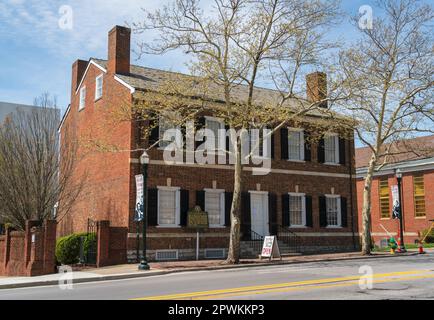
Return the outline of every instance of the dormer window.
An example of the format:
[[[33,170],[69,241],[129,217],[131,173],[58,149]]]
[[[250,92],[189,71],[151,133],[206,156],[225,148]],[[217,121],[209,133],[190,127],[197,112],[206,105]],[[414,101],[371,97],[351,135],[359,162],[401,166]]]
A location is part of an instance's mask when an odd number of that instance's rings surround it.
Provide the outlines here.
[[[96,83],[95,96],[95,100],[97,100],[101,98],[103,93],[103,76],[102,74],[96,78]]]
[[[83,110],[81,109],[85,108],[86,100],[86,87],[82,87],[80,90],[80,95],[79,110]]]

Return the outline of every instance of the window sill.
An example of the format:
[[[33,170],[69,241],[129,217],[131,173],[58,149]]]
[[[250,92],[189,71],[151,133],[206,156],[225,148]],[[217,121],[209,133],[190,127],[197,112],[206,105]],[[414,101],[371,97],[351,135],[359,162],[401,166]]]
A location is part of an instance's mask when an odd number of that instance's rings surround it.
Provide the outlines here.
[[[304,229],[308,227],[304,225],[292,225],[290,226],[289,227],[289,228],[294,229]]]
[[[223,225],[209,225],[209,227],[207,228],[212,229],[223,229],[227,227]]]
[[[418,217],[415,217],[415,219],[420,220],[426,220],[426,216],[422,216]]]
[[[304,160],[288,159],[287,160],[288,162],[301,163],[306,163],[306,161]]]
[[[97,101],[102,100],[102,96],[98,98],[95,98],[94,102],[99,102]]]
[[[183,226],[177,225],[158,225],[155,227],[160,228],[169,228],[173,229],[180,228]]]
[[[324,165],[337,166],[341,166],[341,164],[340,163],[336,163],[327,162],[323,163]]]
[[[380,220],[385,221],[387,221],[391,219],[390,217],[388,218],[380,218]]]
[[[86,107],[82,107],[80,108],[79,106],[78,112],[80,112],[84,110],[85,108]]]
[[[341,229],[344,227],[340,226],[327,226],[324,228],[331,229]]]

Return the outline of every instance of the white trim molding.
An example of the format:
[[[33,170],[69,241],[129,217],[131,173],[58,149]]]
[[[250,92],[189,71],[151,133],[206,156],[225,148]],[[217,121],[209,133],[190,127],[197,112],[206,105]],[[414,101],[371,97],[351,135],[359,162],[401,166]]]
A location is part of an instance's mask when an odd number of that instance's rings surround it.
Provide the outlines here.
[[[412,160],[395,163],[386,165],[379,170],[374,171],[374,176],[394,175],[396,169],[400,169],[402,173],[406,173],[422,171],[433,170],[434,168],[434,157],[424,159],[416,160]],[[356,179],[362,179],[366,177],[368,167],[364,167],[356,169]]]

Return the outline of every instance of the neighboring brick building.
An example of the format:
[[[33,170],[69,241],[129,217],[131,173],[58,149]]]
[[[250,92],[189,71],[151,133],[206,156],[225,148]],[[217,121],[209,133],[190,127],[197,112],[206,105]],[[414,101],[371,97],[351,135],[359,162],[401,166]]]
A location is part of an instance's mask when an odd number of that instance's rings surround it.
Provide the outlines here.
[[[388,238],[388,232],[394,236],[399,238],[399,219],[392,219],[392,211],[393,207],[391,186],[397,185],[395,170],[400,169],[402,173],[402,194],[404,239],[406,243],[412,243],[419,238],[420,232],[430,227],[434,216],[434,195],[432,191],[434,187],[434,136],[427,136],[403,141],[393,146],[392,153],[397,154],[390,157],[389,162],[374,174],[371,193],[372,197],[372,235],[377,245],[383,240]],[[369,148],[360,148],[356,150],[357,193],[360,231],[362,227],[361,219],[363,199],[364,179],[371,153]]]
[[[82,141],[99,140],[115,144],[123,152],[80,152],[85,156],[80,169],[88,177],[85,191],[72,210],[70,215],[61,221],[60,234],[86,230],[87,219],[109,220],[112,226],[125,226],[129,228],[129,257],[133,258],[136,251],[136,229],[134,220],[135,198],[135,175],[140,173],[139,152],[127,152],[150,142],[141,140],[137,126],[132,121],[113,122],[113,116],[119,108],[130,105],[145,90],[152,90],[173,73],[130,64],[130,30],[122,27],[116,27],[110,31],[108,60],[94,59],[75,62],[72,69],[72,88],[71,103],[62,121],[61,133],[68,128],[72,129]],[[264,176],[252,176],[250,167],[245,167],[242,220],[243,239],[249,238],[251,229],[262,236],[288,230],[298,235],[302,252],[340,251],[353,250],[358,247],[358,229],[356,215],[354,146],[353,139],[346,140],[334,135],[321,139],[319,145],[313,145],[304,142],[308,131],[283,128],[273,139],[271,150],[272,172]],[[200,165],[196,164],[166,165],[163,160],[161,150],[155,148],[150,151],[148,209],[149,221],[148,244],[150,258],[155,259],[156,255],[184,259],[192,258],[195,254],[196,232],[186,227],[186,211],[198,204],[209,213],[211,227],[201,235],[201,256],[214,256],[219,253],[217,249],[224,254],[229,242],[229,211],[233,179],[233,167],[228,165]],[[308,77],[311,98],[319,94],[318,84],[325,84],[325,74],[315,73]],[[206,126],[210,128],[220,124],[215,119],[205,118]],[[261,89],[261,95],[276,95],[276,91]],[[241,86],[237,89],[242,95],[246,88]]]

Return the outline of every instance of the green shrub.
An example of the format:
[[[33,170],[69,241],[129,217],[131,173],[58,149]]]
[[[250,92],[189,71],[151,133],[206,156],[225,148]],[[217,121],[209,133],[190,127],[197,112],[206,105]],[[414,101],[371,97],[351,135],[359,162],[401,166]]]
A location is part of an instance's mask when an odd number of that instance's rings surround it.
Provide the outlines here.
[[[86,256],[90,246],[94,245],[96,241],[95,234],[79,233],[76,234],[72,234],[68,236],[64,237],[58,239],[56,245],[56,258],[59,263],[66,265],[75,264],[80,261],[80,254],[81,238],[85,236],[84,243],[84,255]]]

